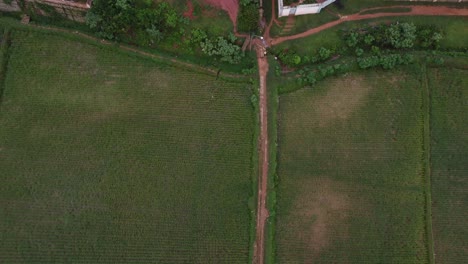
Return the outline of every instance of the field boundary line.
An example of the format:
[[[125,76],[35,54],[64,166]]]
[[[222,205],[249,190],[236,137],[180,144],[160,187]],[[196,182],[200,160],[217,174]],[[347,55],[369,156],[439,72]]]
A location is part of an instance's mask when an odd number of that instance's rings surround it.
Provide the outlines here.
[[[18,21],[14,23],[7,23],[13,26],[17,30],[29,30],[33,29],[45,31],[45,32],[54,34],[67,34],[67,37],[73,37],[75,41],[91,41],[92,44],[110,47],[119,50],[119,51],[139,55],[146,58],[159,60],[171,66],[181,68],[185,70],[190,70],[212,75],[217,76],[219,72],[219,77],[232,81],[239,81],[240,78],[243,81],[247,81],[253,76],[231,73],[226,73],[219,71],[219,69],[210,68],[176,59],[172,57],[166,56],[160,54],[148,52],[138,48],[127,45],[126,44],[113,42],[99,38],[77,30],[75,30],[57,27],[39,25],[31,23],[27,25],[17,25]]]
[[[431,125],[430,127],[431,117],[430,115],[431,111],[431,95],[428,78],[427,69],[427,64],[424,64],[422,68],[423,80],[423,111],[424,115],[423,124],[423,138],[424,160],[425,200],[426,213],[425,218],[428,255],[429,264],[435,264],[434,240],[433,236],[432,215],[432,205],[431,170],[431,131],[430,133]]]
[[[271,85],[268,90],[269,102],[268,108],[270,120],[269,125],[270,125],[269,132],[269,145],[270,143],[269,152],[269,172],[267,184],[268,184],[267,203],[266,205],[269,213],[269,216],[266,223],[265,253],[265,263],[272,264],[276,263],[275,258],[276,247],[275,243],[276,225],[277,187],[277,180],[278,176],[277,172],[278,162],[278,122],[279,100],[278,88],[274,85]],[[273,77],[274,71],[269,71],[268,78],[269,83],[274,83]]]
[[[7,71],[9,60],[10,38],[11,31],[7,26],[3,31],[2,39],[0,45],[0,108],[1,106],[3,101],[4,91],[6,86],[5,82],[6,82]]]
[[[254,251],[256,240],[256,217],[257,213],[256,211],[257,199],[258,182],[260,170],[259,154],[260,144],[259,140],[260,136],[260,124],[259,109],[260,105],[256,102],[251,100],[254,111],[253,116],[255,125],[253,133],[252,142],[252,152],[251,163],[252,173],[251,171],[252,192],[249,198],[249,202],[248,206],[250,211],[250,218],[249,251],[249,263],[252,263],[254,258]],[[256,93],[255,87],[252,92],[252,96],[256,96],[256,98],[259,98],[259,93]],[[260,82],[255,81],[254,85],[258,87]]]

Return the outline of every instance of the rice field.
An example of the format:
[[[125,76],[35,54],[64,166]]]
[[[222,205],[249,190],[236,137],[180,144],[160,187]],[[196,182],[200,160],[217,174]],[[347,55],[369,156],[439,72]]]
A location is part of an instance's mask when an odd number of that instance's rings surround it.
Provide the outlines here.
[[[251,92],[248,84],[241,81],[217,80],[215,76],[173,67],[164,63],[127,54],[108,47],[76,41],[59,35],[13,30],[0,110],[0,255],[3,263],[247,263],[249,259],[251,215],[247,200],[252,196],[252,179],[257,178],[252,163],[255,116],[250,100]]]
[[[276,263],[428,263],[428,255],[426,230],[423,131],[423,92],[421,79],[413,72],[417,69],[405,69],[391,72],[376,71],[350,74],[325,81],[314,87],[300,90],[280,97],[278,132],[278,178],[276,220]]]

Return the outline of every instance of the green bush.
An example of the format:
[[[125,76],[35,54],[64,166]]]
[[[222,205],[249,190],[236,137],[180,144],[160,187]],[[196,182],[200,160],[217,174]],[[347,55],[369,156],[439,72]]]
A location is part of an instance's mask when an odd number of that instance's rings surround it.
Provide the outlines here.
[[[133,0],[95,0],[90,10],[86,16],[86,22],[89,27],[97,32],[100,37],[112,40],[127,40],[135,42],[140,45],[145,46],[152,45],[158,43],[170,35],[180,33],[177,29],[183,18],[177,14],[176,10],[167,3],[152,4],[152,2],[137,2]]]
[[[223,37],[218,37],[214,39],[207,38],[200,42],[200,46],[203,52],[209,56],[213,56],[218,57],[220,61],[227,62],[233,64],[239,63],[242,57],[241,48],[234,44],[235,38],[227,39]]]
[[[255,1],[250,0],[246,0],[249,2],[246,4],[241,4],[240,9],[238,16],[237,23],[237,28],[239,32],[256,32],[258,29],[259,14],[258,7],[258,3]]]

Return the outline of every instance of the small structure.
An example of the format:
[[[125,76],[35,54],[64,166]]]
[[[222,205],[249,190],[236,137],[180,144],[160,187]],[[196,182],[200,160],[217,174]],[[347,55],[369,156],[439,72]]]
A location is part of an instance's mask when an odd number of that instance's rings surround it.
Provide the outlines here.
[[[283,4],[283,0],[278,0],[278,17],[281,17],[293,15],[300,15],[311,14],[320,13],[321,9],[331,4],[337,0],[326,0],[319,3],[309,4],[302,4],[286,6]]]

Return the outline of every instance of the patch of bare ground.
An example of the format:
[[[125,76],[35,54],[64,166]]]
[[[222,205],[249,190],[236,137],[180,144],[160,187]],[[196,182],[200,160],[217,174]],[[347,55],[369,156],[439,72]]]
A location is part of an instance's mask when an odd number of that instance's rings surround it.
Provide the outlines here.
[[[326,94],[318,97],[314,101],[310,102],[315,105],[315,111],[316,115],[320,116],[319,121],[319,126],[325,126],[337,121],[348,119],[352,114],[364,104],[369,93],[372,89],[372,86],[365,82],[363,77],[350,77],[335,79],[331,85]]]
[[[324,177],[320,177],[301,180],[302,182],[298,184],[297,197],[294,201],[292,207],[291,214],[288,218],[288,229],[298,242],[303,245],[303,251],[299,253],[303,255],[304,263],[313,263],[318,256],[332,244],[335,239],[342,240],[348,236],[348,221],[350,213],[353,209],[354,205],[345,185],[340,182]]]
[[[326,87],[321,94],[314,95],[312,100],[300,100],[300,104],[311,104],[304,107],[311,110],[307,112],[303,112],[304,106],[293,105],[289,109],[291,117],[296,117],[286,123],[288,127],[295,128],[302,127],[306,129],[305,125],[302,120],[313,120],[315,126],[325,127],[340,121],[344,121],[351,117],[351,115],[366,103],[369,94],[373,88],[362,76],[350,76],[337,78],[327,81]],[[307,89],[294,92],[298,94],[321,93],[318,91],[314,91]]]

